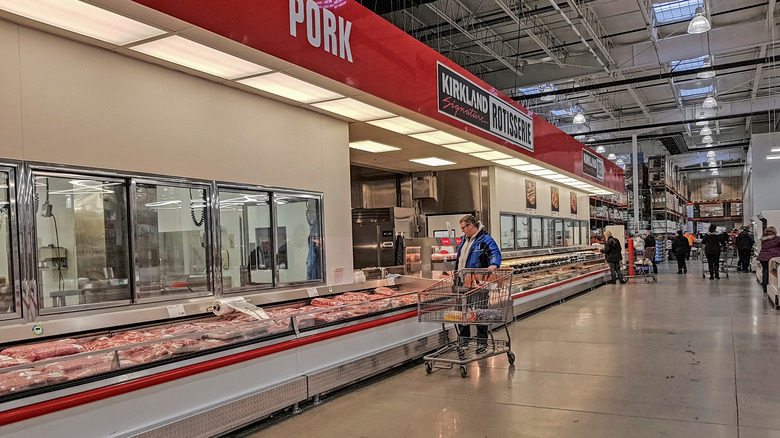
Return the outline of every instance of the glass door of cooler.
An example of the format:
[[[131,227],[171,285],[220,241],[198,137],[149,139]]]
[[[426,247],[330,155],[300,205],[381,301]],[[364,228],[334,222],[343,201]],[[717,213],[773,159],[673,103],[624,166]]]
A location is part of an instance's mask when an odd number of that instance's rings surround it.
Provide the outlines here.
[[[457,255],[457,248],[461,238],[436,238],[435,243],[431,248],[431,274],[433,279],[437,279],[442,278],[445,274],[456,270],[455,262]]]

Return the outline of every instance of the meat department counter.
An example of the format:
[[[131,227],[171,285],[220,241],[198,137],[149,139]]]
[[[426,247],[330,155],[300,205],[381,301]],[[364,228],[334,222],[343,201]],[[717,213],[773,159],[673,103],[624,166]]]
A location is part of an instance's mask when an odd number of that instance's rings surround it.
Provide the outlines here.
[[[304,401],[318,402],[322,394],[355,382],[435,350],[448,342],[439,325],[417,323],[417,293],[438,280],[404,276],[356,284],[269,292],[243,296],[249,302],[263,308],[267,319],[257,319],[241,312],[213,312],[214,298],[191,299],[159,306],[132,310],[160,316],[153,322],[125,324],[134,318],[115,312],[85,312],[44,324],[50,339],[34,339],[43,324],[30,323],[1,328],[3,342],[0,348],[0,431],[5,437],[54,436],[209,436],[227,432]],[[602,284],[607,268],[602,255],[587,247],[573,247],[505,252],[503,266],[514,270],[512,295],[516,315],[531,311]]]

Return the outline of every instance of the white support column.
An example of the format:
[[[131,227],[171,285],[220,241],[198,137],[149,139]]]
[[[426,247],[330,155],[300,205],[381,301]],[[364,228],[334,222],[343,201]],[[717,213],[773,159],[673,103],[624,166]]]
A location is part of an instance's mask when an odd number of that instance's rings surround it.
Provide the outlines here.
[[[638,147],[637,134],[632,134],[632,160],[633,176],[634,210],[634,232],[638,234],[639,228],[639,184],[638,171],[639,173],[638,162]],[[652,230],[652,223],[651,228]]]

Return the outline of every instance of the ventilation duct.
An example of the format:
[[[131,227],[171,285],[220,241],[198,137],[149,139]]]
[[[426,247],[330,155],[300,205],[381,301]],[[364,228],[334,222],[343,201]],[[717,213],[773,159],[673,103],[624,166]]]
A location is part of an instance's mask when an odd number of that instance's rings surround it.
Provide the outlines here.
[[[681,134],[676,134],[668,136],[660,137],[659,136],[659,140],[671,155],[677,155],[688,152],[688,148]]]

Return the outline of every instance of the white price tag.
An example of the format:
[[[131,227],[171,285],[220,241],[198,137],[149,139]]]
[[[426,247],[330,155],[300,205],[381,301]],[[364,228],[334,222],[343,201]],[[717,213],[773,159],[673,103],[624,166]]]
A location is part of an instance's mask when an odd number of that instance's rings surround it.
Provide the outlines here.
[[[394,286],[395,284],[395,278],[393,277],[389,277],[391,278],[387,278],[388,285],[390,286]]]
[[[170,317],[174,318],[175,317],[179,317],[186,316],[186,313],[182,304],[177,304],[179,305],[171,305],[167,306],[167,310]]]
[[[309,297],[316,297],[318,296],[318,292],[316,288],[312,287],[306,289]]]

